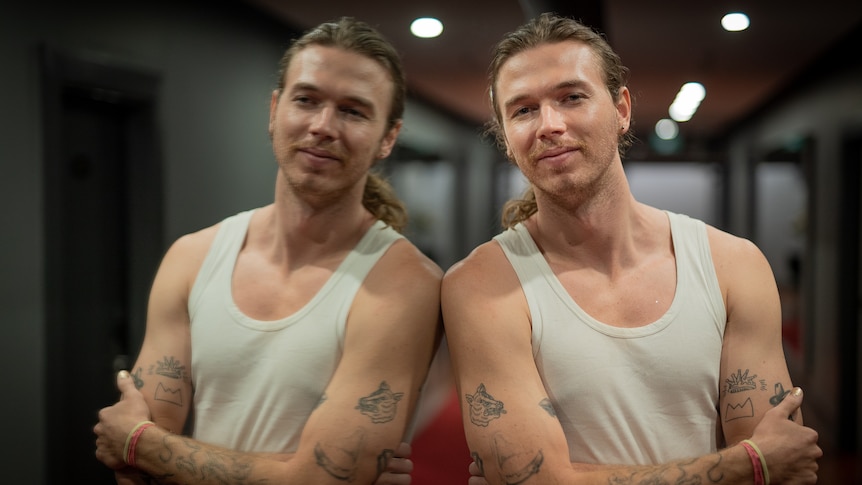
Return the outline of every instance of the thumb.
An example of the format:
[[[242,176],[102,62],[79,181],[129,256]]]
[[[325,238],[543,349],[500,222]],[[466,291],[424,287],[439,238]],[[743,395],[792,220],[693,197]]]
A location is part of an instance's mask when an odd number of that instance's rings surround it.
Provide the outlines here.
[[[792,420],[794,415],[801,406],[803,399],[803,393],[801,388],[795,386],[775,408],[777,413],[787,417]]]
[[[117,375],[117,385],[118,389],[121,393],[120,399],[123,399],[127,393],[132,392],[136,392],[137,389],[131,376],[128,371],[122,370]]]

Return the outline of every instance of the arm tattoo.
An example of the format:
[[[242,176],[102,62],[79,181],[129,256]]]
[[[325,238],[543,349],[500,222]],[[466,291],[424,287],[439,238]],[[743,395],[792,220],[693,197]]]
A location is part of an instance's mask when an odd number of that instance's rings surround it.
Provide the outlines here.
[[[753,404],[750,398],[748,398],[740,404],[727,403],[726,407],[724,421],[727,422],[741,418],[750,418],[754,416]]]
[[[501,415],[506,413],[503,402],[495,400],[492,395],[487,392],[484,384],[480,384],[473,395],[465,395],[466,400],[470,408],[470,420],[475,425],[483,427],[487,427],[489,422],[494,419],[501,417]]]
[[[364,414],[370,417],[373,423],[385,423],[393,420],[397,410],[397,402],[402,399],[404,393],[393,393],[387,383],[383,380],[378,389],[368,396],[360,398],[358,404],[355,408]]]
[[[770,404],[774,407],[779,405],[786,397],[791,391],[785,391],[783,384],[779,382],[774,385],[774,390],[775,394],[769,399]],[[794,415],[792,414],[788,415],[788,420],[795,421]]]
[[[173,357],[169,357],[165,356],[163,360],[155,364],[155,370],[153,371],[155,374],[175,379],[184,379],[187,375],[185,371],[185,366]]]
[[[377,472],[378,476],[383,473],[386,469],[390,461],[394,455],[394,450],[390,449],[383,449],[381,453],[377,458]]]
[[[150,375],[156,374],[174,379],[185,379],[186,375],[184,371],[185,367],[179,364],[180,363],[172,358],[165,357],[164,360],[155,364],[156,370],[152,371],[154,366],[150,366]],[[158,382],[152,398],[156,401],[167,402],[179,406],[183,405],[182,389],[179,387],[166,387],[163,382]],[[143,369],[139,367],[134,373],[131,373],[136,389],[141,389],[144,385],[144,380],[142,379]]]
[[[134,381],[135,387],[140,390],[143,387],[144,383],[143,379],[141,377],[143,370],[143,369],[139,367],[135,372],[129,374],[132,376],[132,377]]]
[[[529,451],[525,451],[519,446],[513,444],[505,439],[499,432],[494,436],[493,447],[498,467],[504,482],[507,485],[517,485],[523,483],[537,474],[540,470],[544,457],[541,449],[534,453]]]
[[[718,473],[713,477],[713,472],[721,462],[722,456],[718,453],[718,462],[708,470],[705,478],[698,474],[689,475],[686,468],[698,461],[696,459],[686,462],[663,465],[657,469],[644,472],[633,472],[628,475],[614,475],[610,477],[608,483],[611,485],[701,485],[707,483],[720,483],[723,479],[723,474]],[[668,476],[675,468],[679,475],[672,479]]]
[[[205,451],[196,443],[188,438],[176,435],[168,434],[163,438],[163,449],[159,455],[159,459],[166,464],[172,464],[175,469],[186,474],[198,480],[216,478],[219,482],[241,485],[249,485],[262,482],[254,482],[250,480],[253,469],[253,461],[249,459],[230,451]],[[173,473],[167,473],[157,478],[161,480],[177,476]]]
[[[332,445],[325,445],[319,442],[315,445],[314,452],[317,465],[321,467],[327,473],[334,478],[344,481],[353,481],[359,467],[359,456],[364,447],[365,435],[363,429],[357,429],[351,436],[345,439],[343,443]]]
[[[717,453],[717,460],[715,464],[707,470],[707,478],[713,483],[719,483],[724,479],[724,475],[719,468],[723,459],[723,455],[721,453]]]
[[[164,386],[162,382],[159,382],[154,393],[154,400],[158,401],[167,402],[179,406],[183,405],[182,391],[181,388],[168,388]]]
[[[756,389],[757,385],[755,381],[758,375],[754,374],[749,376],[749,371],[747,368],[744,374],[740,368],[735,375],[733,374],[728,378],[725,381],[727,387],[727,391],[732,394]]]
[[[479,471],[480,475],[484,477],[485,476],[484,463],[482,459],[478,453],[476,452],[471,452],[471,456],[473,460],[476,464]]]
[[[785,391],[783,384],[779,382],[774,385],[774,390],[775,394],[769,399],[770,404],[774,407],[779,405],[791,391]]]
[[[552,417],[556,418],[557,414],[554,408],[552,403],[549,398],[544,398],[538,405],[543,409]]]

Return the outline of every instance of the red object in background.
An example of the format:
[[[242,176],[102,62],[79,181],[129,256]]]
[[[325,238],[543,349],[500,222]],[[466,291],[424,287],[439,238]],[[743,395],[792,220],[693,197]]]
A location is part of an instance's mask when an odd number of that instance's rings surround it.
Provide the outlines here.
[[[465,437],[457,392],[453,389],[446,403],[435,418],[420,432],[415,436],[411,443],[412,451],[411,456],[414,466],[411,478],[411,485],[466,485],[470,476],[468,467],[472,461]]]

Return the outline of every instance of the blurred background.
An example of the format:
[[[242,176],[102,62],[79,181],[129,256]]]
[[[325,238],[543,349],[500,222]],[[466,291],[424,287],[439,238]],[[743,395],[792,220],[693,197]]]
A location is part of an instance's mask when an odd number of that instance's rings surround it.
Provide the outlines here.
[[[114,483],[93,456],[96,411],[115,400],[114,371],[132,364],[142,338],[149,285],[164,251],[178,236],[208,226],[236,212],[271,202],[275,169],[267,132],[270,93],[276,82],[277,63],[290,41],[311,25],[343,15],[353,15],[378,27],[403,55],[410,89],[403,131],[394,154],[380,166],[407,204],[412,219],[406,234],[444,269],[498,232],[501,203],[524,190],[524,181],[482,130],[489,117],[485,76],[492,46],[505,33],[545,10],[579,18],[603,32],[630,69],[637,143],[623,160],[634,194],[640,201],[695,217],[757,243],[771,262],[782,297],[785,351],[794,383],[805,388],[805,422],[819,431],[824,452],[820,484],[861,483],[862,423],[859,416],[862,375],[862,242],[862,55],[862,2],[830,0],[695,2],[678,0],[506,1],[300,1],[290,0],[71,2],[0,2],[0,223],[0,305],[5,315],[0,333],[4,389],[4,484]],[[410,33],[411,21],[426,16],[440,20],[444,29],[437,37],[423,38]],[[735,12],[747,13],[750,25],[741,31],[725,30],[721,18]],[[693,91],[698,97],[686,107],[674,102]]]

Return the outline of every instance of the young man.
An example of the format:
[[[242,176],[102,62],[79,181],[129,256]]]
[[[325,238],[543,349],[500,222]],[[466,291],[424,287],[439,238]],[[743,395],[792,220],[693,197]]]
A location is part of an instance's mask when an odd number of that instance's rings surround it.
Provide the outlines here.
[[[526,199],[511,202],[504,210],[505,232],[477,249],[443,276],[442,297],[444,323],[460,390],[466,433],[476,467],[475,483],[712,483],[731,484],[772,483],[816,483],[817,432],[801,425],[801,390],[792,387],[782,350],[778,296],[772,273],[763,255],[751,243],[684,216],[670,213],[637,202],[629,191],[620,156],[630,142],[631,98],[625,83],[626,69],[602,37],[576,21],[545,13],[498,43],[491,69],[491,94],[500,145],[531,183]]]
[[[274,203],[227,218],[219,224],[181,238],[167,251],[152,288],[145,339],[134,370],[117,378],[123,399],[98,414],[96,458],[115,470],[131,465],[152,477],[174,483],[373,483],[383,472],[405,435],[440,335],[439,284],[443,272],[397,232],[407,220],[402,206],[388,185],[369,170],[391,152],[400,128],[405,100],[405,82],[397,53],[377,32],[362,22],[346,18],[312,29],[290,47],[282,59],[278,88],[272,93],[269,129],[277,165]],[[180,436],[191,408],[195,414],[192,438]]]

